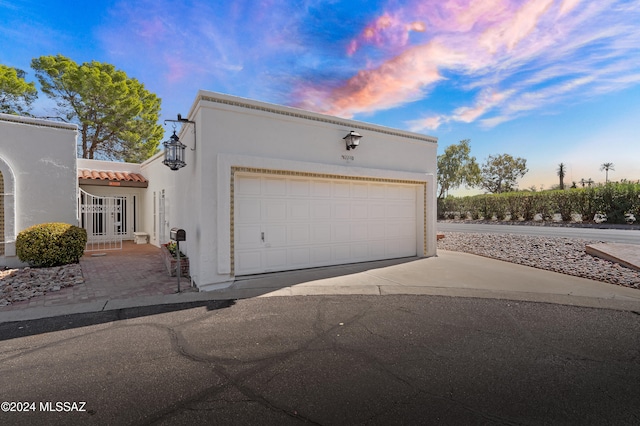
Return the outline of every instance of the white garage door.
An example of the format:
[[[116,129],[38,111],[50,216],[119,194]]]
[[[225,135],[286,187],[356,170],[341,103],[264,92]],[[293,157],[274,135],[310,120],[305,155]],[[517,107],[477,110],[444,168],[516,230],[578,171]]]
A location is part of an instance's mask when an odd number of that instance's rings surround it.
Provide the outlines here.
[[[236,176],[234,188],[234,221],[235,273],[239,275],[314,267],[411,256],[416,255],[416,186],[390,183],[270,176]]]

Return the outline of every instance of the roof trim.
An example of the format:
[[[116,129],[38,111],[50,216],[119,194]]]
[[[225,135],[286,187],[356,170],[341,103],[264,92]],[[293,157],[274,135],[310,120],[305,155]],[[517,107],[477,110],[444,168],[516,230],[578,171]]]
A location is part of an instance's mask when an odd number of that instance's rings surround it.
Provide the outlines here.
[[[143,175],[134,172],[120,171],[109,171],[85,169],[78,169],[77,173],[78,179],[80,185],[107,186],[129,187],[146,188],[148,187],[148,181]]]
[[[77,131],[79,127],[75,124],[71,123],[64,123],[48,120],[22,116],[0,113],[0,121],[11,122],[20,124],[24,124],[36,126],[43,127],[55,128],[60,129]]]
[[[336,125],[347,126],[357,129],[376,132],[406,138],[432,143],[437,143],[437,138],[429,136],[376,125],[317,113],[300,109],[256,101],[218,93],[201,91],[198,95],[196,102],[203,101],[262,111],[270,113]]]

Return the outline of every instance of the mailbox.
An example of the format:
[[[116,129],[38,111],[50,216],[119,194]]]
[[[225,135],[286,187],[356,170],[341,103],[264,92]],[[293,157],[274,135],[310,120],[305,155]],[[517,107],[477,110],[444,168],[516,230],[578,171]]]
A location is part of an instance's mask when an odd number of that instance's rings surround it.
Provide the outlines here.
[[[186,241],[186,233],[184,229],[175,228],[171,228],[170,233],[170,239],[176,241]]]

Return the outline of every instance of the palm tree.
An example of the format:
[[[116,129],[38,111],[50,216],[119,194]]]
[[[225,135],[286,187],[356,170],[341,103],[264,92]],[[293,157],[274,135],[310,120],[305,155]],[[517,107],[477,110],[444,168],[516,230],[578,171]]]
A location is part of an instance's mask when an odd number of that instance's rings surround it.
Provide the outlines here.
[[[560,163],[557,170],[557,173],[559,177],[560,185],[560,189],[563,190],[565,189],[564,184],[564,178],[566,175],[566,166],[562,163]]]
[[[607,162],[608,163],[603,163],[600,168],[600,171],[603,171],[603,169],[606,173],[606,183],[608,183],[608,171],[611,170],[615,170],[614,165],[613,163]]]

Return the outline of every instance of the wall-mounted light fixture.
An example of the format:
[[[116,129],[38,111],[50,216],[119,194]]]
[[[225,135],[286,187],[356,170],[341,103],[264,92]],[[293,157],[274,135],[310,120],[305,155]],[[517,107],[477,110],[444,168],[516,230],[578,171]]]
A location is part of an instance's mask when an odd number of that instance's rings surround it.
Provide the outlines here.
[[[186,162],[184,160],[184,152],[186,145],[182,144],[179,139],[174,128],[173,134],[168,141],[163,142],[164,148],[164,159],[163,164],[164,164],[174,171],[186,166]]]
[[[187,165],[184,159],[184,151],[186,147],[185,145],[181,143],[176,133],[174,123],[174,129],[173,134],[170,138],[170,140],[164,142],[165,152],[165,157],[163,164],[167,165],[170,169],[175,171]],[[167,119],[163,121],[166,126],[166,122],[180,123],[184,124],[185,123],[193,124],[194,142],[194,148],[190,150],[195,152],[197,142],[195,122],[181,117],[181,114],[177,114],[177,120]]]
[[[349,150],[357,148],[359,146],[360,140],[363,136],[354,131],[350,131],[343,139],[345,140],[346,145],[346,149]]]

